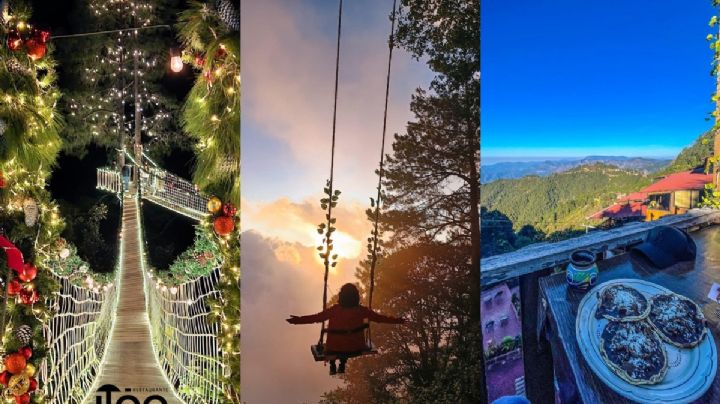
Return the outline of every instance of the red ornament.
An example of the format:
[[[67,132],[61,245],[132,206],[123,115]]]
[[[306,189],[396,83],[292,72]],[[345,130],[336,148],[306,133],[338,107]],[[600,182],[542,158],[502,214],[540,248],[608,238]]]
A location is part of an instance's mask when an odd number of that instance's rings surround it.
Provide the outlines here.
[[[18,351],[18,353],[22,354],[26,359],[30,359],[31,358],[33,353],[32,349],[28,346],[23,346],[25,347],[21,347]]]
[[[200,67],[204,66],[205,61],[203,57],[199,54],[198,53],[195,57],[194,62],[195,60],[195,65]]]
[[[36,278],[38,269],[33,265],[29,263],[24,263],[22,270],[18,273],[18,277],[21,281],[26,282],[30,282]]]
[[[226,56],[227,52],[224,47],[219,47],[221,48],[218,48],[215,54],[215,58],[218,59],[220,59]]]
[[[24,394],[20,396],[15,396],[15,398],[16,404],[29,404],[30,402],[30,395],[27,393]]]
[[[11,373],[6,370],[1,373],[0,374],[0,384],[1,384],[6,387],[7,387],[9,380],[12,375]]]
[[[37,290],[22,289],[19,293],[21,303],[28,305],[31,305],[35,303],[39,300],[39,295],[37,291]]]
[[[38,386],[38,383],[36,379],[31,377],[29,380],[29,386],[28,393],[36,390]]]
[[[223,207],[223,211],[226,216],[230,216],[230,217],[234,216],[237,212],[237,208],[234,204],[227,202],[229,203],[224,204]]]
[[[41,43],[45,44],[48,40],[50,38],[50,34],[48,31],[44,31],[35,29],[33,29],[32,34],[32,38]]]
[[[25,356],[21,354],[16,352],[9,355],[5,358],[4,362],[6,370],[12,374],[18,374],[24,371],[27,365],[27,362]]]
[[[30,39],[26,41],[27,53],[30,58],[34,61],[41,59],[45,54],[47,50],[47,45],[39,40],[34,39]]]
[[[4,179],[4,175],[0,170],[0,188],[5,188],[6,184],[5,177]]]
[[[10,30],[7,36],[7,43],[8,49],[13,50],[11,51],[16,51],[22,48],[23,42],[22,38],[19,33],[19,32],[15,30]]]
[[[7,291],[9,296],[14,296],[18,294],[23,288],[21,284],[17,280],[13,279],[8,284]]]
[[[215,231],[218,235],[223,236],[230,234],[234,229],[235,225],[233,217],[224,216],[220,216],[215,219],[213,225]]]

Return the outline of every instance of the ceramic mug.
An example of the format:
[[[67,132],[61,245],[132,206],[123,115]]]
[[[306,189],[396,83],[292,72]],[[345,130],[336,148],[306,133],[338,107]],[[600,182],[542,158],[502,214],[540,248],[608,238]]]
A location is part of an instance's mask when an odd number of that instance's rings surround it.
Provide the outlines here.
[[[592,287],[597,283],[599,272],[596,262],[595,254],[589,250],[582,249],[573,251],[570,255],[570,262],[567,267],[566,274],[566,280],[569,286],[572,288],[580,290],[587,290]]]

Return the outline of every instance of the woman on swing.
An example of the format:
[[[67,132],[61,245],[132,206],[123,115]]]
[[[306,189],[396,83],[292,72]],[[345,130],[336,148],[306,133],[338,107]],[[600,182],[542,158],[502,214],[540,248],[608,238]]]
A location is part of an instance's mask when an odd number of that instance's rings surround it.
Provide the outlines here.
[[[356,286],[350,283],[342,286],[339,295],[339,304],[334,305],[317,314],[304,316],[296,316],[292,315],[286,321],[292,324],[308,324],[328,321],[327,336],[324,348],[324,355],[339,358],[339,367],[337,367],[335,358],[330,360],[330,376],[339,373],[345,373],[345,366],[348,358],[359,355],[368,350],[365,340],[364,331],[368,326],[366,320],[382,323],[400,324],[404,323],[405,319],[381,315],[364,306],[360,305],[360,295]]]

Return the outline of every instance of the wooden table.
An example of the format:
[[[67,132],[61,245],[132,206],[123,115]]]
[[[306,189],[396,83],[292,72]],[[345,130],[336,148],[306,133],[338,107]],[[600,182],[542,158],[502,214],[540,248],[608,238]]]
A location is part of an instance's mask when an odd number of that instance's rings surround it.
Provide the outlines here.
[[[564,273],[558,273],[539,279],[538,336],[547,338],[551,345],[556,383],[558,387],[558,397],[562,402],[605,403],[626,403],[631,402],[613,391],[597,378],[587,364],[576,341],[575,324],[579,304],[584,294],[569,290],[566,283]],[[690,234],[697,244],[697,257],[694,263],[681,263],[661,271],[655,270],[645,261],[634,257],[630,254],[624,254],[598,263],[600,270],[599,284],[613,279],[626,278],[641,279],[658,284],[694,300],[702,308],[716,343],[720,348],[720,317],[716,313],[720,308],[720,304],[707,298],[713,282],[720,283],[720,226],[713,226]],[[720,371],[718,371],[714,383],[697,403],[720,403]]]

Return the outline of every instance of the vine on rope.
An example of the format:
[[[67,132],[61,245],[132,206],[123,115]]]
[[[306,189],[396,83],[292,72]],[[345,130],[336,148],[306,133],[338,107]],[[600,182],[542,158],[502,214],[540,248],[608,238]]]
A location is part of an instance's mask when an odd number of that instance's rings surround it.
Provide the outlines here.
[[[325,216],[326,221],[319,224],[317,230],[318,234],[323,235],[321,243],[317,248],[319,257],[323,260],[324,265],[326,269],[333,268],[337,265],[338,254],[332,254],[333,248],[333,234],[336,230],[336,218],[332,216],[332,209],[336,207],[338,202],[341,191],[332,189],[330,180],[327,180],[325,188],[323,189],[324,197],[320,199],[320,207],[327,212]]]

